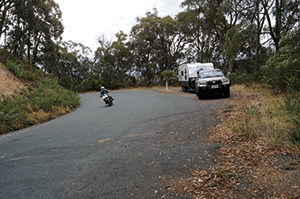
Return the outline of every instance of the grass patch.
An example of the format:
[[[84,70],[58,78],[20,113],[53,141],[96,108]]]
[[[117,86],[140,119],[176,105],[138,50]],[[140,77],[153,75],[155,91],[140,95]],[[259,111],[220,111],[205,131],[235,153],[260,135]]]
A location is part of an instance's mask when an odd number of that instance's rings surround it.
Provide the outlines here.
[[[295,127],[289,120],[289,116],[284,106],[285,103],[284,98],[284,94],[274,94],[272,90],[262,85],[249,85],[245,86],[241,85],[233,85],[232,90],[236,90],[241,93],[244,97],[243,102],[240,103],[238,108],[240,112],[240,115],[238,119],[233,121],[229,124],[234,132],[238,134],[246,137],[251,140],[256,141],[264,142],[270,148],[276,148],[282,150],[286,150],[299,151],[299,145],[296,143],[291,141],[291,135],[288,133]]]

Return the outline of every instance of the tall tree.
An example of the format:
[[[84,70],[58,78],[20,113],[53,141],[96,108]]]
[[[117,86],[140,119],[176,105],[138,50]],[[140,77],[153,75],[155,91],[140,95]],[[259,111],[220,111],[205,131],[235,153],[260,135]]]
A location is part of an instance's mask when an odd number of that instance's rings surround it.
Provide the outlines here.
[[[147,12],[145,17],[141,18],[137,18],[138,24],[132,28],[131,32],[131,36],[133,39],[133,44],[135,49],[135,53],[139,53],[140,58],[136,60],[139,67],[139,71],[143,74],[148,85],[152,83],[157,75],[166,70],[175,70],[178,66],[178,62],[182,59],[184,55],[182,52],[185,47],[187,43],[185,36],[180,30],[179,25],[176,20],[169,16],[163,17],[164,18],[159,17],[156,9],[154,9],[154,13]]]
[[[14,1],[12,0],[2,0],[0,3],[0,39],[1,39],[3,34],[7,35],[6,34],[6,33],[11,25],[12,17],[10,14],[11,10],[13,9]]]
[[[69,89],[73,91],[79,91],[80,86],[83,80],[89,78],[92,66],[92,62],[89,59],[89,54],[92,52],[89,48],[79,43],[72,42],[71,40],[67,42],[61,42],[60,45],[61,46],[59,52],[58,63],[55,68],[51,68],[51,72],[56,75],[59,79],[60,84]]]
[[[95,53],[95,67],[99,72],[102,84],[106,87],[113,89],[123,87],[132,86],[132,79],[130,76],[130,72],[133,58],[130,50],[129,45],[126,41],[128,36],[121,31],[116,34],[117,40],[113,42],[106,39],[103,35],[97,38],[100,45]]]
[[[184,0],[181,6],[185,8],[185,12],[179,19],[187,24],[185,33],[192,37],[194,41],[191,45],[192,47],[196,47],[197,51],[193,53],[196,55],[196,61],[205,62],[215,62],[218,67],[218,63],[224,63],[223,69],[232,72],[234,64],[234,60],[241,57],[242,54],[247,54],[247,57],[251,57],[255,50],[255,45],[252,44],[254,40],[259,34],[255,35],[255,31],[253,31],[253,27],[256,12],[255,11],[255,2],[248,0]],[[259,24],[258,32],[263,27]]]
[[[226,21],[222,13],[218,11],[221,2],[214,0],[187,0],[182,2],[181,6],[185,8],[185,12],[178,15],[178,20],[182,23],[186,23],[186,27],[185,34],[190,37],[193,38],[193,42],[190,44],[190,48],[195,49],[191,51],[195,56],[194,61],[203,62],[212,62],[216,57],[220,56],[220,50],[223,38],[222,34],[224,34],[220,31],[225,24],[226,26]]]
[[[223,52],[224,58],[229,58],[229,63],[226,71],[231,73],[233,71],[234,61],[238,56],[241,57],[241,55],[245,54],[249,57],[251,57],[251,53],[254,49],[252,44],[256,37],[255,33],[255,29],[253,23],[255,17],[252,13],[255,9],[255,5],[253,1],[245,0],[229,0],[231,1],[226,1],[220,6],[220,10],[226,18],[228,23],[224,26],[224,30],[225,34],[223,35],[226,39],[224,42]]]
[[[276,53],[279,49],[279,44],[282,37],[286,35],[289,31],[299,26],[300,16],[300,0],[261,0],[267,20],[268,34],[270,35],[275,47]],[[273,16],[275,20],[272,20]]]
[[[61,22],[61,12],[58,5],[52,0],[29,0],[23,1],[17,0],[13,0],[5,4],[4,8],[8,8],[10,9],[6,13],[3,8],[3,13],[7,14],[6,20],[0,22],[0,24],[7,24],[7,21],[9,21],[8,44],[10,48],[10,52],[15,56],[21,59],[26,59],[34,64],[41,64],[41,57],[46,53],[48,53],[47,50],[52,50],[56,48],[51,47],[61,39],[61,35],[63,32],[63,26]],[[1,30],[3,30],[4,25],[1,26]],[[4,18],[4,14],[2,14],[2,18]],[[5,3],[6,1],[2,2]]]

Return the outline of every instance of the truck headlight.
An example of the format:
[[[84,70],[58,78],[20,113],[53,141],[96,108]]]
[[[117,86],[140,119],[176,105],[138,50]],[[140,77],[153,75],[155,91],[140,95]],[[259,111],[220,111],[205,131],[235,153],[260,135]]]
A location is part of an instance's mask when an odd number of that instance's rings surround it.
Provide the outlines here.
[[[206,86],[206,81],[199,81],[198,84],[199,88],[200,87]]]
[[[229,84],[230,83],[229,79],[225,78],[223,79],[222,80],[222,84]]]

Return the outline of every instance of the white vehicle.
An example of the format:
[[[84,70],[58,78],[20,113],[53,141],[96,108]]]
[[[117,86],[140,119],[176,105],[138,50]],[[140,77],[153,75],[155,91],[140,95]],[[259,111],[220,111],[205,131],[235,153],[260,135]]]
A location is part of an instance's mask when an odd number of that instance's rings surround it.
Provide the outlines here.
[[[199,74],[199,71],[204,70],[210,70],[214,69],[213,63],[190,63],[192,64],[187,64],[183,65],[178,68],[179,80],[179,82],[184,92],[188,90],[186,89],[195,89],[195,83],[197,76],[197,71]]]
[[[224,94],[225,97],[230,97],[230,80],[226,77],[224,76],[223,72],[219,69],[216,69],[212,70],[203,70],[198,72],[197,81],[196,79],[195,85],[198,98],[201,99],[208,93],[215,93]]]

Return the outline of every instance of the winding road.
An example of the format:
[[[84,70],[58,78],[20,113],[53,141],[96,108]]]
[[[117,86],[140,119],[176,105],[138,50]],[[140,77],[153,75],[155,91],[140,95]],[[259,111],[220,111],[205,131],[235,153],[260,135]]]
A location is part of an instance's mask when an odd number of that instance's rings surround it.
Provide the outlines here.
[[[110,93],[115,99],[113,107],[107,107],[99,97],[99,93],[83,94],[81,104],[75,111],[54,120],[29,128],[13,132],[0,137],[0,199],[25,198],[109,198],[117,199],[122,198],[190,198],[186,196],[179,196],[169,191],[166,187],[171,180],[189,177],[191,171],[197,168],[202,169],[208,169],[213,166],[218,146],[207,139],[207,128],[217,124],[216,118],[218,109],[223,107],[223,99],[219,98],[199,101],[195,93],[189,92],[184,93],[178,90],[167,93],[156,90],[132,90],[128,91],[115,91]]]

